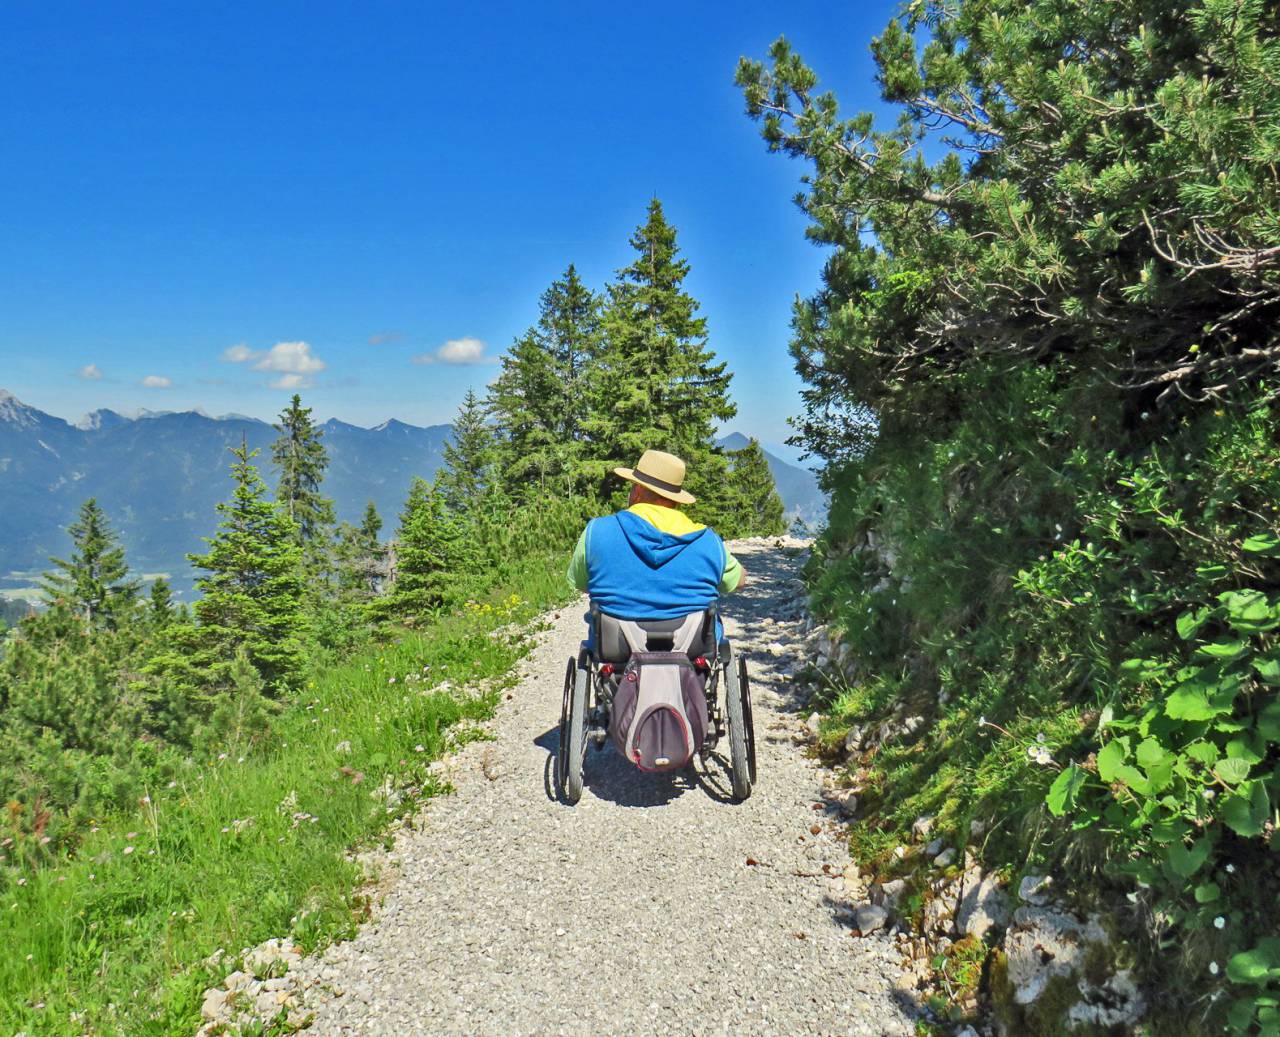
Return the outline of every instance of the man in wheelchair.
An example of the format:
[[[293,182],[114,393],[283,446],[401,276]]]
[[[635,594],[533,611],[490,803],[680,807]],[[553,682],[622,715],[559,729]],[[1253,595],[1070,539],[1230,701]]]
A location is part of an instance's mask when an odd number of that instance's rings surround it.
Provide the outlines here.
[[[754,743],[747,747],[742,710],[749,728],[749,695],[736,690],[745,684],[745,671],[730,673],[732,650],[724,638],[716,607],[720,597],[742,587],[744,570],[715,531],[688,518],[677,506],[696,501],[683,487],[687,467],[680,457],[649,449],[634,468],[616,468],[613,472],[633,484],[626,510],[591,520],[579,539],[567,572],[570,583],[590,596],[589,634],[577,663],[570,662],[562,720],[561,766],[567,798],[575,803],[583,784],[581,755],[592,740],[599,748],[609,736],[627,760],[646,771],[674,770],[686,765],[695,753],[708,753],[726,726],[716,698],[722,670],[734,690],[728,722],[735,752],[734,785],[736,798],[746,798],[750,791],[746,752],[754,772]]]

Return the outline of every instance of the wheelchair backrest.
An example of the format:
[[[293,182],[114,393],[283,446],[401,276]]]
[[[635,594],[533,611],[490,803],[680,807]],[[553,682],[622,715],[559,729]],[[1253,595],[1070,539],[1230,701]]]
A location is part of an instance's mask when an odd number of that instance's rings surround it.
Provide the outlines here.
[[[690,658],[715,655],[715,609],[697,611],[676,619],[635,621],[619,619],[592,608],[592,620],[595,626],[595,643],[597,655],[602,662],[623,663],[634,653],[655,652],[674,652],[687,654]]]

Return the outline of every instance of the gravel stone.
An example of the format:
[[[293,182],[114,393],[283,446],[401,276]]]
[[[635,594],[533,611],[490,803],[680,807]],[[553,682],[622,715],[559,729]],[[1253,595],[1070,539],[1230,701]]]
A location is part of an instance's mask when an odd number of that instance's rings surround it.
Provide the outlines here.
[[[797,577],[809,544],[788,538],[759,538],[731,544],[750,576],[743,592],[725,602],[725,629],[751,672],[759,781],[747,802],[732,804],[727,767],[715,759],[675,775],[644,775],[607,748],[588,750],[585,793],[574,808],[549,795],[565,664],[584,636],[583,607],[566,607],[552,617],[489,728],[492,741],[468,744],[439,770],[456,792],[429,801],[382,856],[373,915],[351,942],[289,966],[302,1009],[314,1015],[309,1035],[500,1035],[641,1033],[718,1035],[825,1034],[908,1037],[916,1033],[910,999],[895,987],[902,955],[882,929],[888,917],[883,907],[855,906],[842,886],[850,862],[843,833],[812,809],[822,799],[824,770],[790,736],[807,725],[803,689],[790,675],[803,654],[803,588]],[[871,936],[850,940],[853,928]]]

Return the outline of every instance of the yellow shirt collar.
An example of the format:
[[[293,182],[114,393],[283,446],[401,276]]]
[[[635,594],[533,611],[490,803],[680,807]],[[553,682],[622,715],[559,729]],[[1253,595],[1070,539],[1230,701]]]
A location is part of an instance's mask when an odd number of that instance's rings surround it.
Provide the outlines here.
[[[626,510],[646,520],[661,532],[679,536],[698,531],[705,528],[703,524],[694,522],[678,509],[647,503],[640,503],[631,506]]]

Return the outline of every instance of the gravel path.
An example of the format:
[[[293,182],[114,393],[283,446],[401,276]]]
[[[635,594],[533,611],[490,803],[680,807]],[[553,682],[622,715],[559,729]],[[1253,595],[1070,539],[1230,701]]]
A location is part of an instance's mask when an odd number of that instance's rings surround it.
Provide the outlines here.
[[[738,649],[747,651],[753,683],[760,775],[754,795],[741,806],[727,801],[728,774],[719,766],[703,777],[642,775],[608,749],[588,754],[586,791],[575,808],[549,796],[564,666],[582,636],[581,607],[564,609],[522,665],[522,679],[491,725],[496,741],[470,744],[448,766],[457,793],[431,802],[417,831],[404,830],[390,854],[383,903],[357,937],[304,964],[331,992],[317,1004],[318,985],[307,992],[315,1017],[309,1033],[323,1035],[495,1034],[750,1034],[913,1035],[909,999],[894,988],[900,956],[886,933],[855,938],[842,873],[849,859],[835,818],[818,809],[822,773],[796,743],[803,724],[788,679],[800,641],[796,549],[756,539],[733,545],[750,575],[745,592],[728,601],[726,626]]]

